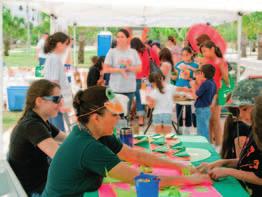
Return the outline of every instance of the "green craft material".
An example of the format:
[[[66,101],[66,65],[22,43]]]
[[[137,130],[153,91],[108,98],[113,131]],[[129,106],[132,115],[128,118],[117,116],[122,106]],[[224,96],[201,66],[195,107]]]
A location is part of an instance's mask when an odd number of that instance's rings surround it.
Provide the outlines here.
[[[172,197],[181,197],[181,195],[178,187],[174,186],[170,186],[172,187],[168,187],[164,188],[164,191],[166,191],[162,193],[165,193],[165,196]],[[163,194],[162,196],[164,196]]]
[[[178,153],[174,153],[173,155],[179,157],[189,157],[190,155],[185,151],[180,152],[180,150]]]
[[[150,147],[150,145],[148,139],[144,140],[141,140],[138,142],[134,144],[134,145],[142,147],[146,149],[149,149]]]
[[[137,195],[135,190],[134,187],[131,187],[130,190],[126,191],[128,190],[124,190],[120,188],[116,187],[114,189],[118,197],[123,197],[121,196],[126,197],[136,197]]]
[[[172,149],[176,147],[183,146],[183,143],[181,141],[177,143],[174,143],[170,144],[170,146]]]
[[[176,137],[176,134],[170,134],[172,133],[168,134],[165,136],[165,138],[170,139],[172,139]]]
[[[203,186],[197,186],[195,189],[196,191],[201,192],[208,192],[208,188],[207,188]]]
[[[185,176],[190,176],[191,174],[190,170],[188,169],[190,168],[183,168],[182,170],[182,174]]]
[[[115,98],[115,94],[113,92],[110,88],[107,88],[106,91],[106,96],[108,99],[109,100],[113,100]]]
[[[186,149],[186,147],[182,146],[171,146],[170,148],[177,151],[176,152],[176,153],[181,151],[185,151]]]
[[[103,183],[109,183],[122,182],[114,178],[108,176],[103,179]]]
[[[151,167],[141,165],[140,168],[141,172],[148,173],[152,173],[153,171]]]
[[[158,147],[152,150],[154,152],[165,153],[169,151],[169,148],[166,146],[162,146]]]
[[[162,136],[158,138],[153,138],[153,141],[151,143],[153,144],[160,145],[160,146],[165,144],[165,138]]]
[[[141,140],[145,138],[149,138],[147,136],[143,135],[138,135],[133,137],[136,138],[134,139]]]
[[[191,193],[189,192],[180,192],[181,196],[182,197],[191,197]]]

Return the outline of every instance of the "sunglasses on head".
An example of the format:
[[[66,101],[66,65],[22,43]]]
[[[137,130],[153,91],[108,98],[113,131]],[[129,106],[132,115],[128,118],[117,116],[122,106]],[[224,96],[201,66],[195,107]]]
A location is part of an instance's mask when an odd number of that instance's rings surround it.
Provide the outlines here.
[[[47,96],[41,97],[45,100],[52,101],[53,103],[58,104],[60,103],[63,97],[62,95],[58,96]]]

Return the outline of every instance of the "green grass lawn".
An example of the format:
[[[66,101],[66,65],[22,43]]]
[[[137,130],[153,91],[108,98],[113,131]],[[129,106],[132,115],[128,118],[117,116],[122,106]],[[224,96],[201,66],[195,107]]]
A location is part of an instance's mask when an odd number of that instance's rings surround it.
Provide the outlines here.
[[[21,116],[22,114],[22,112],[14,112],[4,111],[3,114],[3,130],[5,131],[14,126],[15,126],[15,125]]]
[[[35,58],[35,54],[34,49],[30,49],[29,51],[25,49],[17,49],[10,51],[10,52],[9,56],[4,56],[4,61],[8,68],[9,67],[33,67],[37,65],[38,64],[38,60]],[[83,64],[79,64],[76,66],[81,67],[87,67],[91,66],[91,57],[97,54],[97,51],[95,50],[91,50],[89,51],[85,51],[85,55],[84,60],[85,58],[85,63]]]

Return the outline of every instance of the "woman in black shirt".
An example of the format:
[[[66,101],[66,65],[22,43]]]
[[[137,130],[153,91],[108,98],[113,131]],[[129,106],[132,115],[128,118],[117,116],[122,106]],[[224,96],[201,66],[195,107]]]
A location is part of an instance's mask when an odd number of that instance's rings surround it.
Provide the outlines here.
[[[87,87],[89,87],[99,85],[103,85],[104,80],[103,79],[102,68],[103,70],[103,65],[105,57],[104,56],[100,56],[102,57],[99,57],[97,61],[89,70],[87,78]]]
[[[207,164],[208,163],[202,163],[198,169],[202,172],[206,170],[213,179],[217,179],[228,176],[232,176],[241,181],[248,191],[252,197],[257,197],[261,196],[262,192],[262,96],[260,96],[256,99],[254,108],[252,114],[252,131],[247,142],[244,146],[243,150],[241,151],[239,159],[225,159],[219,160],[215,162]]]
[[[62,98],[59,84],[42,79],[34,82],[28,89],[24,113],[13,130],[11,135],[9,148],[8,159],[9,163],[28,195],[31,196],[41,193],[45,185],[49,166],[48,157],[53,158],[58,148],[58,142],[65,140],[65,134],[61,132],[54,126],[48,122],[48,118],[56,116],[59,111],[62,104]]]
[[[231,113],[227,118],[225,122],[223,140],[221,153],[221,157],[224,159],[230,159],[239,158],[240,153],[251,132],[251,113],[253,109],[253,105],[241,105],[243,106],[235,107],[229,107],[229,112]]]

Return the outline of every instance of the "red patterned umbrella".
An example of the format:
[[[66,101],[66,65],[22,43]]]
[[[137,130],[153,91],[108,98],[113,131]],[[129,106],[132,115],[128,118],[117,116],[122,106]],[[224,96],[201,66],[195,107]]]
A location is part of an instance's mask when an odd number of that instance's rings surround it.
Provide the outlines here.
[[[197,24],[192,26],[191,26],[188,31],[186,37],[189,42],[191,45],[194,51],[199,52],[199,49],[198,44],[201,43],[206,40],[211,40],[219,47],[223,54],[225,54],[227,46],[226,42],[225,41],[222,36],[218,33],[216,29],[215,29],[209,25],[205,24]]]

